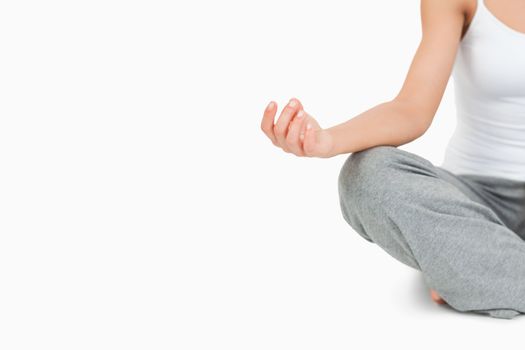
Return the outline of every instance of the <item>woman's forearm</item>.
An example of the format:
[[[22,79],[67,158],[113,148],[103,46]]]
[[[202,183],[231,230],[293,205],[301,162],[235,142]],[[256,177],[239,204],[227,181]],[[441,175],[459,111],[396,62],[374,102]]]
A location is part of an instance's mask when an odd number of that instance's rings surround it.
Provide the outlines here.
[[[388,145],[399,146],[410,142],[418,138],[425,132],[429,125],[424,121],[429,119],[418,115],[413,104],[402,102],[398,100],[393,100],[379,104],[343,123],[326,129],[332,137],[333,141],[333,155],[356,152],[362,150],[378,145]]]

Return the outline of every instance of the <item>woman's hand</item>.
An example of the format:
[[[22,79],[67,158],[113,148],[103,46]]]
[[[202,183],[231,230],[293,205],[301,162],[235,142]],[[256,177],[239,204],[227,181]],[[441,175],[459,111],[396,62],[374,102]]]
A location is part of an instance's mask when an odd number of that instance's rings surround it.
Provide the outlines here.
[[[333,156],[333,141],[332,137],[326,130],[322,129],[317,121],[312,116],[305,112],[301,103],[298,99],[292,98],[282,111],[277,122],[273,124],[277,109],[277,104],[272,100],[265,110],[261,125],[262,130],[275,146],[282,148],[285,152],[294,154],[301,157],[311,157],[328,158]]]

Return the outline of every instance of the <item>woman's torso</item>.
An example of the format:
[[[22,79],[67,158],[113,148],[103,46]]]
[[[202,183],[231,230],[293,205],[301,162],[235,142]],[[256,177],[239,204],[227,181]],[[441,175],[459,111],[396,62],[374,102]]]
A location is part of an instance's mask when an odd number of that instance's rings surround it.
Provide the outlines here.
[[[456,174],[473,174],[502,177],[515,180],[525,181],[525,6],[515,10],[510,17],[508,9],[502,11],[502,3],[495,0],[474,0],[472,9],[467,15],[469,24],[464,31],[458,50],[452,73],[454,84],[457,119],[457,126],[447,145],[443,162],[440,166]]]

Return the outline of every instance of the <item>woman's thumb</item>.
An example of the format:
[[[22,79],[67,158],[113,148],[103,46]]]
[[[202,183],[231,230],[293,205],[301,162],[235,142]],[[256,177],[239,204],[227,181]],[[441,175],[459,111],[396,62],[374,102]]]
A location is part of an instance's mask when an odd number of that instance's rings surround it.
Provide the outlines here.
[[[304,144],[304,150],[306,154],[307,155],[311,155],[314,153],[316,146],[317,142],[317,138],[316,134],[317,134],[313,127],[313,123],[309,119],[306,123],[305,133]]]

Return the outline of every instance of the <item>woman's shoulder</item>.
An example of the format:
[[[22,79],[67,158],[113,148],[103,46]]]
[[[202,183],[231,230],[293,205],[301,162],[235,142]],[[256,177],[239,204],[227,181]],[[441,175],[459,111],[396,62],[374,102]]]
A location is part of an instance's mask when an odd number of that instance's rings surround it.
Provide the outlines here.
[[[470,16],[474,13],[477,6],[478,0],[445,0],[447,1],[439,0],[421,0],[421,8],[432,8],[438,10],[445,10],[454,12],[458,13],[462,13],[468,16]]]
[[[434,24],[432,23],[441,23],[449,21],[456,21],[460,18],[463,26],[461,38],[465,34],[476,12],[478,0],[421,0],[421,7],[422,21]],[[422,26],[426,26],[424,22]]]

